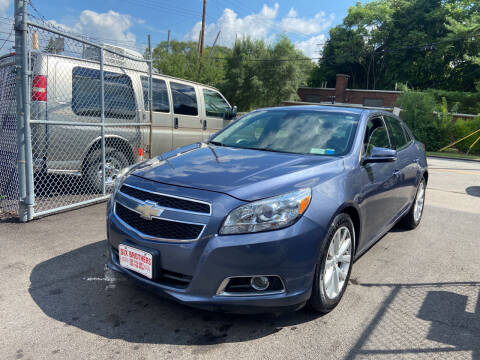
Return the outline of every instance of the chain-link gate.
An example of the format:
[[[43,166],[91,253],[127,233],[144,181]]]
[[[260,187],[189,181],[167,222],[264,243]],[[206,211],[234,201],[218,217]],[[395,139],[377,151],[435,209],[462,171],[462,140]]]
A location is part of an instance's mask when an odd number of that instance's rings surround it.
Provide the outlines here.
[[[0,215],[6,211],[15,212],[19,208],[19,217],[23,221],[39,216],[103,200],[108,197],[114,186],[116,175],[119,171],[144,157],[150,148],[150,144],[151,62],[140,54],[126,49],[92,42],[51,27],[30,22],[26,18],[26,0],[15,0],[16,56],[0,59],[0,180]]]
[[[16,215],[18,210],[18,184],[17,161],[18,152],[17,143],[16,109],[15,66],[15,59],[13,55],[7,55],[0,58],[0,215]]]

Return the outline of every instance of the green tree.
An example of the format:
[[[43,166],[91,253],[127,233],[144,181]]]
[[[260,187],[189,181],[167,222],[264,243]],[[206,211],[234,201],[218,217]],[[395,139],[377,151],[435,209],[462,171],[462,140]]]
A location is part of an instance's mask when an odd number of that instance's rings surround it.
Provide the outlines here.
[[[211,47],[205,48],[203,59],[199,57],[198,42],[187,42],[172,40],[170,43],[170,48],[168,48],[168,42],[164,41],[158,44],[153,51],[153,66],[162,74],[173,76],[188,80],[197,81],[216,86],[223,82],[225,71],[224,67],[225,61],[221,59],[224,58],[232,51],[226,47],[216,46],[212,55],[210,57]]]
[[[261,40],[244,39],[236,42],[231,55],[227,57],[225,79],[222,90],[227,97],[243,111],[247,111],[255,108],[280,105],[284,100],[292,100],[297,98],[296,91],[300,85],[305,85],[314,65],[301,51],[297,50],[288,38],[282,37],[271,47]]]
[[[394,89],[398,83],[407,83],[411,87],[422,89],[433,88],[449,90],[475,91],[475,82],[480,78],[480,0],[375,0],[365,4],[359,3],[349,8],[348,13],[341,24],[331,29],[329,39],[323,50],[323,55],[318,67],[312,74],[309,83],[317,86],[325,80],[333,87],[336,73],[345,73],[351,76],[351,87],[359,88]]]

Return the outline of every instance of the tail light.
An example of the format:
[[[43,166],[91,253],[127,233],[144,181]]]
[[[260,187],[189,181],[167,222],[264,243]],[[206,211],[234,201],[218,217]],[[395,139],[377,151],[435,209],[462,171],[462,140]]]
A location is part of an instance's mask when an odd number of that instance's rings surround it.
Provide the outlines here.
[[[143,161],[144,159],[144,149],[142,148],[138,148],[137,151],[137,162]]]
[[[42,75],[37,75],[33,77],[32,90],[32,101],[47,101],[47,77]]]

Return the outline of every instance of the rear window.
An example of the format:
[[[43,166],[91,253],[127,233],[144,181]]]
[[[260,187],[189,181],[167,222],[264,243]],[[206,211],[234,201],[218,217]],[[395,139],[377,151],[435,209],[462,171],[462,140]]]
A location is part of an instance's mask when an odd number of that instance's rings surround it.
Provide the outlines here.
[[[152,79],[152,111],[157,112],[169,112],[170,108],[167,89],[165,81],[160,79]],[[144,105],[146,110],[149,110],[148,103],[148,77],[142,76],[141,79],[143,89],[144,99]]]
[[[182,84],[173,82],[170,82],[171,89],[174,108],[174,113],[181,115],[190,115],[194,116],[198,115],[198,109],[196,92],[194,87],[192,86]]]
[[[93,116],[97,117],[101,116],[101,93],[100,70],[79,67],[75,67],[72,71],[72,110],[76,115],[85,116]],[[112,72],[104,71],[104,97],[105,117],[110,118],[134,118],[136,113],[136,105],[133,87],[130,77],[126,75]]]
[[[409,141],[406,136],[402,124],[398,120],[394,118],[389,116],[385,116],[386,123],[390,134],[390,138],[392,143],[392,147],[397,150],[401,149],[405,147]]]

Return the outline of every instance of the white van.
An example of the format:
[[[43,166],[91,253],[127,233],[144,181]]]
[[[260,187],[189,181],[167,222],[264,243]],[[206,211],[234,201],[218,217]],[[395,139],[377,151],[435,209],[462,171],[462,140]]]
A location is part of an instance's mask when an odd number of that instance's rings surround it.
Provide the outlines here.
[[[101,122],[100,69],[98,61],[41,52],[32,52],[33,81],[32,86],[31,119],[45,121],[38,123],[32,122],[32,150],[36,172],[57,173],[83,176],[95,190],[101,189],[101,129],[97,126],[85,126],[85,123],[97,124]],[[177,147],[205,140],[230,122],[236,115],[236,110],[215,87],[167,76],[154,74],[152,78],[152,157]],[[107,187],[112,185],[116,173],[122,168],[136,161],[138,153],[143,153],[142,144],[148,144],[149,128],[129,125],[139,123],[148,123],[150,119],[148,104],[148,80],[146,63],[137,63],[134,69],[131,61],[120,62],[119,57],[105,58],[104,73],[104,104],[106,124],[125,124],[125,126],[105,126]]]

